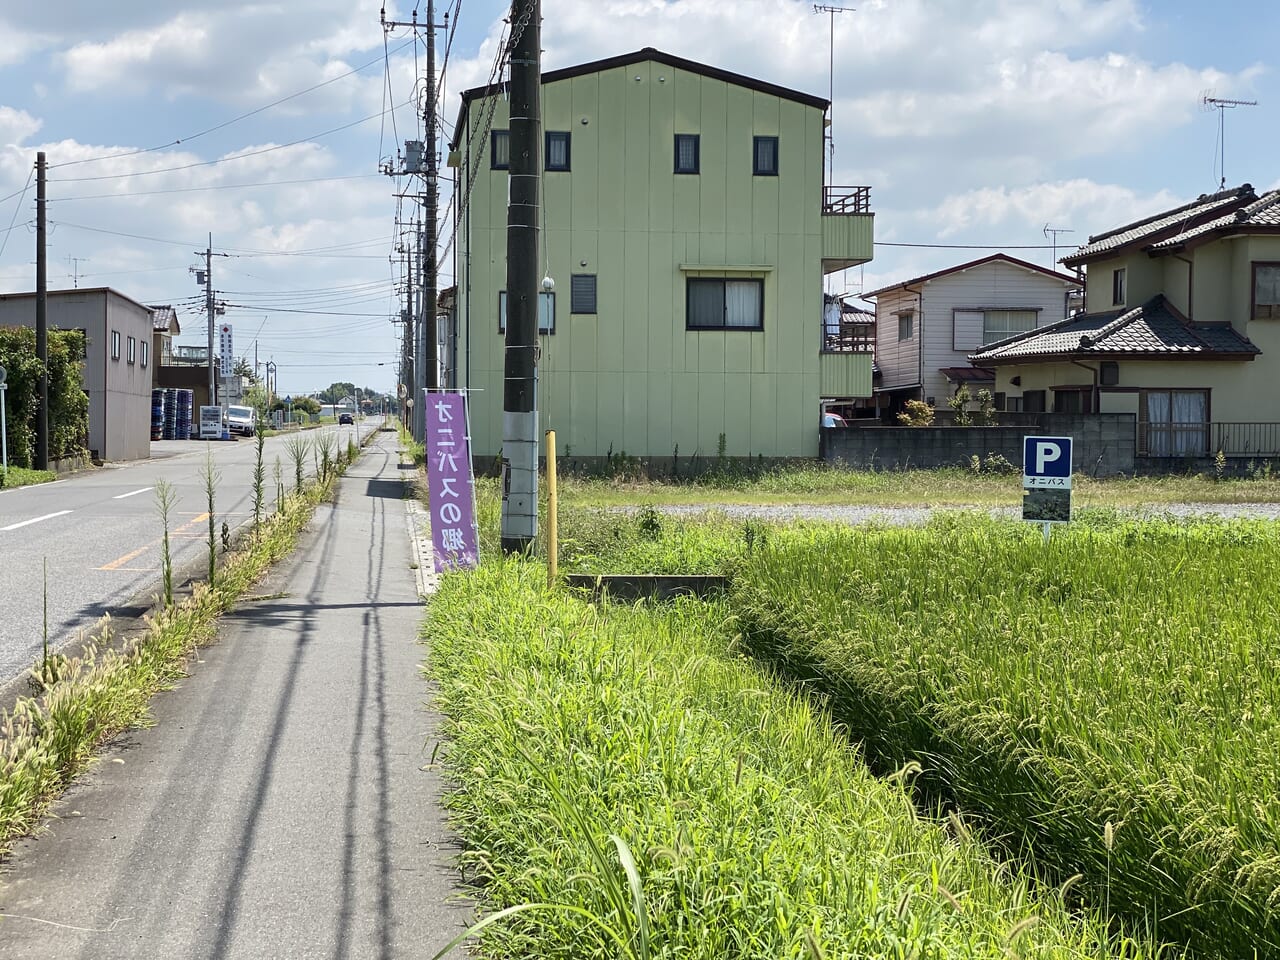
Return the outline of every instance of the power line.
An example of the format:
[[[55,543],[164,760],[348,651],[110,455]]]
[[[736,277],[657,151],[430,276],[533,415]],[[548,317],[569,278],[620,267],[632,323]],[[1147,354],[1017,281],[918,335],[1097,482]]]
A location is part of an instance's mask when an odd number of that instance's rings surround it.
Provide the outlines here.
[[[248,118],[296,98],[356,74],[378,63],[381,58],[374,59],[341,75],[321,82],[189,136],[161,145],[122,153],[108,154],[50,165],[50,169],[96,162],[154,152],[189,142]],[[407,43],[396,49],[395,53],[409,44]]]
[[[154,175],[228,163],[263,155],[314,141],[352,128],[385,115],[385,108],[379,112],[325,131],[289,142],[231,156],[172,167],[116,174],[85,177],[63,178],[55,181],[61,183],[86,182],[108,180],[114,180]],[[392,107],[392,111],[400,106],[408,106],[414,101],[410,100]]]
[[[19,193],[18,201],[15,205],[14,213],[9,226],[4,232],[3,240],[0,240],[0,255],[2,255],[6,245],[9,235],[15,228],[17,217],[22,205],[26,192],[30,187],[32,178],[34,174],[34,170],[28,172],[30,173],[23,188]]]
[[[237,184],[228,184],[181,188],[175,188],[145,191],[120,191],[106,194],[71,196],[50,199],[48,202],[55,203],[71,201],[106,199],[121,197],[151,196],[184,193],[290,185],[294,185],[378,178],[378,174],[367,174],[282,180]],[[131,176],[134,174],[123,174],[119,176]]]

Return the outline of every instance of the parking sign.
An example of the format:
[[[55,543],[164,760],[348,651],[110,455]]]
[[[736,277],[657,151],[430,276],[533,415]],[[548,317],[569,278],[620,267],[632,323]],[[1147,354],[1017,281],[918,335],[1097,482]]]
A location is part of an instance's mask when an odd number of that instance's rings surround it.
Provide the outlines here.
[[[1071,489],[1072,467],[1072,437],[1024,437],[1024,458],[1023,487],[1031,488]]]

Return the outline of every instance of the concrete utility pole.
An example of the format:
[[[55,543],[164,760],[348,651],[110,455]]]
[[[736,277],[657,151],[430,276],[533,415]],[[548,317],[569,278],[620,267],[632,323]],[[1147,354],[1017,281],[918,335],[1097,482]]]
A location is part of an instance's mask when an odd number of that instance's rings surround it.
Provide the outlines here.
[[[384,172],[394,176],[409,174],[423,176],[424,190],[418,198],[422,204],[424,224],[420,221],[418,235],[418,252],[419,298],[412,328],[406,331],[413,359],[412,382],[402,381],[411,387],[410,396],[419,406],[424,389],[438,387],[438,366],[436,341],[437,257],[438,173],[435,38],[435,1],[427,0],[426,23],[418,22],[416,8],[410,21],[387,20],[384,7],[379,15],[384,31],[397,27],[410,27],[416,36],[420,28],[426,28],[427,65],[422,110],[426,139],[420,144],[412,140],[406,143],[406,169],[398,170],[387,167]],[[415,414],[411,426],[412,437],[420,441],[424,438],[424,420]]]
[[[207,359],[209,396],[208,405],[217,405],[216,377],[214,363],[214,340],[215,310],[213,294],[211,266],[212,253],[210,232],[208,239],[208,245],[205,252],[206,262],[205,276],[207,321],[208,325],[207,336]]]
[[[422,355],[425,359],[425,388],[433,390],[439,388],[437,346],[437,305],[438,289],[437,249],[438,183],[437,113],[436,101],[434,0],[427,0],[427,70],[424,115],[426,155],[426,202],[427,250],[424,295],[425,302],[422,335]],[[415,395],[423,396],[420,389]]]
[[[522,13],[520,0],[513,0],[511,9],[508,238],[507,249],[507,320],[505,338],[503,444],[503,495],[501,519],[501,548],[506,554],[530,551],[537,531],[539,430],[536,395],[539,300],[537,267],[541,132],[540,107],[540,0],[526,0]]]
[[[37,177],[36,280],[35,324],[36,328],[36,355],[40,365],[38,381],[38,412],[36,420],[36,442],[34,460],[35,469],[48,470],[49,408],[48,385],[47,298],[46,200],[46,155],[42,151],[37,153],[36,169]]]

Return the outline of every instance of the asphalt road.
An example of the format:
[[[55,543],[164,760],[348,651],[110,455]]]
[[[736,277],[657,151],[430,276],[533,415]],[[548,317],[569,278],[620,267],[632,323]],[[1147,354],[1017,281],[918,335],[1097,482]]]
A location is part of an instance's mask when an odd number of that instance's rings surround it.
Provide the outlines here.
[[[148,608],[161,589],[161,524],[154,487],[162,478],[171,484],[177,498],[170,521],[171,550],[175,572],[195,566],[207,551],[207,504],[201,471],[209,453],[220,479],[217,485],[215,517],[219,533],[224,519],[233,530],[251,521],[256,441],[244,438],[234,442],[165,441],[152,443],[152,459],[90,470],[53,483],[0,492],[0,686],[24,673],[41,652],[44,626],[44,565],[47,561],[48,636],[51,647],[75,639],[109,613],[115,618],[138,616]],[[275,502],[274,464],[279,457],[287,486],[293,473],[284,436],[267,438],[264,457],[268,505]],[[305,433],[311,437],[337,433],[340,446],[355,436],[353,426],[331,426]],[[361,423],[362,434],[377,427],[373,420]],[[307,475],[315,474],[313,461],[309,458]]]
[[[424,611],[415,580],[394,434],[383,434],[340,481],[335,504],[322,504],[294,554],[266,575],[259,600],[242,602],[219,623],[218,642],[201,647],[182,686],[154,698],[155,725],[121,735],[57,804],[44,830],[19,842],[0,874],[0,956],[8,960],[154,960],[159,957],[222,960],[382,960],[429,957],[465,928],[472,909],[457,898],[456,850],[440,803],[444,777],[432,762],[440,718],[425,705],[418,632]]]

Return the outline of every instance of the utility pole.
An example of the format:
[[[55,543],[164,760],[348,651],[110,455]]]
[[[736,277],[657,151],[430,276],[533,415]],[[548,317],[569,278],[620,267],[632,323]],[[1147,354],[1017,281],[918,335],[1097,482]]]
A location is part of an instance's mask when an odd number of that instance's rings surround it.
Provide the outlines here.
[[[387,20],[384,7],[379,17],[384,30],[397,27],[410,27],[416,36],[420,28],[426,28],[427,63],[422,111],[425,134],[424,142],[406,141],[405,170],[385,169],[388,174],[398,176],[406,174],[423,176],[424,192],[417,198],[423,204],[425,225],[420,220],[418,236],[419,263],[418,268],[420,290],[417,313],[411,329],[406,331],[413,359],[411,395],[415,408],[421,405],[424,390],[438,387],[438,365],[436,341],[438,174],[435,38],[435,1],[428,0],[425,24],[418,22],[416,8],[410,21]],[[422,441],[426,422],[415,414],[411,426],[413,438]]]
[[[507,321],[505,337],[503,444],[503,495],[501,519],[501,549],[507,554],[530,551],[537,531],[539,430],[536,392],[539,301],[537,268],[541,130],[540,105],[540,0],[526,0],[523,13],[520,0],[512,0],[511,10],[508,229],[507,254]]]
[[[424,292],[425,301],[422,355],[425,359],[425,387],[433,391],[439,387],[437,347],[437,318],[438,278],[437,251],[438,181],[437,108],[436,101],[434,0],[427,0],[428,39],[427,44],[427,69],[424,117],[426,148],[426,200],[427,250]],[[420,389],[417,396],[423,396]]]
[[[37,153],[36,169],[37,177],[36,279],[35,323],[36,327],[36,355],[39,362],[38,390],[38,412],[36,420],[36,443],[34,461],[35,470],[48,470],[49,409],[48,388],[47,293],[46,204],[46,154],[42,151]]]
[[[216,372],[214,364],[214,330],[216,323],[216,307],[213,288],[211,264],[213,254],[211,232],[208,237],[208,245],[205,251],[196,251],[196,255],[202,255],[205,259],[205,267],[203,271],[196,270],[197,283],[203,282],[205,289],[206,310],[208,327],[207,334],[207,353],[209,405],[218,405],[217,395]],[[217,255],[226,257],[231,255],[223,253]]]

